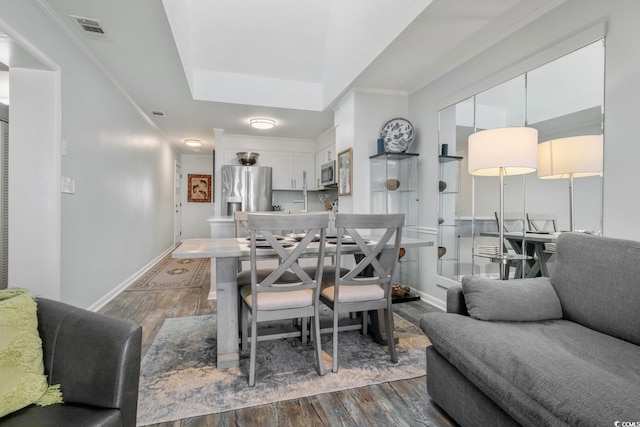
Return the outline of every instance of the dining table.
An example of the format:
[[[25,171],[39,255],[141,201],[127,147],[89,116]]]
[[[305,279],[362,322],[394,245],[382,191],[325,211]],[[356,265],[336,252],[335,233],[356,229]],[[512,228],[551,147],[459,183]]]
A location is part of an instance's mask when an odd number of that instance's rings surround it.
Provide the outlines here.
[[[523,275],[528,278],[532,277],[543,276],[548,277],[549,273],[547,263],[549,259],[555,252],[547,249],[547,244],[556,242],[560,232],[549,233],[533,232],[504,232],[503,236],[510,244],[517,256],[524,256],[523,260],[528,261],[528,266]],[[497,232],[480,232],[481,236],[499,237],[499,233]]]
[[[238,307],[238,291],[237,276],[239,263],[250,259],[250,249],[249,242],[246,237],[228,237],[223,238],[211,238],[185,239],[172,253],[172,258],[182,259],[205,258],[211,258],[212,265],[215,265],[215,274],[211,274],[211,287],[216,290],[217,304],[216,322],[217,342],[217,369],[225,369],[239,366],[240,353],[239,338]],[[433,241],[406,237],[402,237],[401,246],[406,249],[433,246]],[[262,248],[257,250],[257,257],[261,259],[274,259],[278,257],[272,248]],[[342,254],[356,254],[361,253],[356,245],[342,245]],[[330,257],[336,253],[336,245],[328,241],[325,245],[325,256]],[[319,243],[315,242],[306,248],[305,253],[312,255],[319,251]],[[372,247],[377,243],[374,237],[366,237],[369,241],[368,245]],[[291,239],[292,246],[289,250],[293,250],[296,243],[295,239]],[[389,252],[393,251],[390,243]]]

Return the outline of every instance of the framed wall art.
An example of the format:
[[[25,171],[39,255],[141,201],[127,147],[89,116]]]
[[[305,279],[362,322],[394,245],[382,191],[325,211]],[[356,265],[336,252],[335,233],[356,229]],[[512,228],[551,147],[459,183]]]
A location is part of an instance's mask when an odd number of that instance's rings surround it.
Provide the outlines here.
[[[188,202],[197,202],[210,203],[212,200],[212,175],[196,174],[188,174],[188,179],[187,183],[188,187]]]
[[[345,195],[352,195],[352,147],[339,153],[337,158],[338,172],[338,195],[344,196]]]

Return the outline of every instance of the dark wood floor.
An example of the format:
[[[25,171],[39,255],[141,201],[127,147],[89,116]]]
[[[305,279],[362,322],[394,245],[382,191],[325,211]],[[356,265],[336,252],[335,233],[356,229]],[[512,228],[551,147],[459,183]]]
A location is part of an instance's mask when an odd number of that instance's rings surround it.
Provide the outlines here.
[[[212,426],[375,426],[453,426],[457,425],[437,405],[431,402],[426,391],[426,376],[417,378],[352,389],[215,414],[179,420],[155,425],[163,427]],[[114,317],[133,321],[143,326],[143,336],[142,351],[144,356],[165,319],[170,318],[212,314],[216,309],[215,300],[208,302],[209,285],[198,288],[174,290],[123,292],[102,308],[100,312]],[[394,310],[408,320],[417,325],[422,314],[437,309],[421,301],[394,304]]]

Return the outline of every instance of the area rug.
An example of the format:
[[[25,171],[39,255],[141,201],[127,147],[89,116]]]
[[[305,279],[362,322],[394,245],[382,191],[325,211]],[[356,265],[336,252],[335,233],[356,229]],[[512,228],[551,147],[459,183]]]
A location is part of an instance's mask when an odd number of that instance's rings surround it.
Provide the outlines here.
[[[376,343],[370,336],[362,336],[358,330],[339,333],[339,369],[337,373],[331,373],[332,337],[331,333],[322,335],[323,360],[326,374],[320,377],[315,370],[313,344],[304,344],[296,338],[258,342],[256,381],[255,387],[247,386],[249,358],[241,358],[240,367],[223,370],[215,369],[216,355],[215,315],[166,319],[142,363],[138,410],[138,425],[147,425],[215,413],[375,384],[424,376],[426,371],[425,349],[430,342],[421,330],[395,314],[396,336],[400,339],[397,348],[399,363],[391,363],[387,347]]]
[[[210,258],[194,259],[173,259],[170,254],[158,262],[125,290],[126,291],[160,290],[182,288],[194,288],[201,287],[204,282],[209,279],[210,269]]]

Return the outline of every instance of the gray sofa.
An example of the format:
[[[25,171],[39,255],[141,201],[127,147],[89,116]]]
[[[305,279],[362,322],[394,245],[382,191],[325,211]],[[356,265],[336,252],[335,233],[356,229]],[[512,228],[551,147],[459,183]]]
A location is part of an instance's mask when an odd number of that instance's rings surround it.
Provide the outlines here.
[[[462,285],[448,289],[446,313],[428,313],[421,320],[421,327],[433,344],[427,348],[427,387],[430,397],[462,426],[504,426],[508,425],[543,426],[640,426],[640,242],[565,232],[557,240],[555,267],[551,278],[542,278],[500,281],[468,276],[463,278]]]
[[[38,326],[43,345],[45,372],[50,384],[60,384],[65,403],[41,407],[31,405],[0,419],[0,427],[17,426],[25,427],[50,426],[136,426],[136,420],[141,351],[142,328],[136,325],[59,302],[38,297]]]

